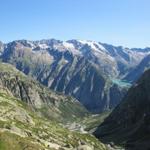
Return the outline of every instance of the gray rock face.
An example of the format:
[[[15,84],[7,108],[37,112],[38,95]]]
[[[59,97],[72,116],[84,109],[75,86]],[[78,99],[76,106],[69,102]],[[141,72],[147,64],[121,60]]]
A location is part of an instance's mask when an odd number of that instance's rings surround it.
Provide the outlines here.
[[[116,144],[120,144],[124,143],[126,149],[139,150],[143,149],[145,150],[150,148],[150,96],[150,68],[149,70],[145,72],[141,78],[135,83],[126,95],[122,101],[114,110],[105,120],[95,132],[95,135],[102,140],[107,143],[109,142],[111,143],[112,142]]]
[[[141,75],[142,75],[144,71],[150,68],[150,55],[147,55],[147,56],[143,58],[141,62],[134,68],[130,71],[124,79],[129,81],[132,82],[136,82]]]
[[[64,122],[71,121],[75,120],[81,117],[81,118],[87,115],[88,111],[75,99],[71,97],[64,96],[63,94],[57,93],[45,87],[38,82],[32,79],[16,69],[12,66],[7,64],[1,63],[0,64],[0,69],[1,67],[0,74],[0,90],[2,90],[6,91],[10,94],[20,99],[24,102],[28,104],[33,110],[37,111],[37,113],[40,113],[50,119],[54,119],[61,122],[62,121]]]
[[[13,64],[16,68],[22,71],[26,74],[31,76],[36,79],[49,88],[62,93],[73,96],[79,100],[87,109],[93,112],[99,112],[110,109],[116,106],[123,96],[124,92],[121,92],[122,88],[118,85],[114,86],[112,79],[120,78],[121,79],[146,56],[147,56],[150,51],[150,49],[134,49],[134,50],[121,47],[116,47],[111,45],[90,41],[76,40],[72,40],[65,42],[53,39],[49,40],[33,41],[20,40],[9,43],[4,47],[4,51],[1,57],[3,61],[9,63]],[[119,91],[120,94],[116,95],[114,99],[112,96],[112,91]]]
[[[4,45],[0,40],[0,57],[2,54],[4,49]]]
[[[1,65],[0,63],[0,68],[1,68],[0,72],[9,72],[9,77],[11,78],[5,78],[8,76],[6,73],[2,75],[6,77],[0,76],[0,80],[1,84],[0,85],[0,137],[1,149],[10,150],[19,150],[23,149],[34,150],[63,150],[74,150],[81,146],[80,149],[89,149],[91,146],[95,150],[106,150],[105,145],[100,142],[93,136],[87,133],[85,134],[78,132],[73,131],[73,132],[62,126],[62,123],[57,122],[57,118],[54,115],[59,115],[57,110],[62,111],[59,107],[51,103],[51,98],[49,98],[49,102],[52,107],[51,109],[52,111],[51,113],[54,117],[54,120],[50,119],[45,116],[40,114],[31,103],[29,104],[23,102],[22,103],[23,99],[19,99],[13,96],[11,92],[12,88],[9,90],[5,83],[9,83],[13,84],[15,89],[17,85],[15,78],[15,74],[18,75],[17,83],[24,82],[28,86],[26,79],[28,80],[25,75],[24,75],[15,69],[5,64]],[[65,122],[67,117],[67,113],[71,119],[74,114],[72,113],[75,109],[76,103],[71,103],[69,108],[70,112],[65,109],[66,113],[64,119]],[[65,96],[62,96],[51,91],[46,94],[51,93],[55,94],[57,96],[54,98],[54,102],[58,97],[57,101],[66,101],[65,102],[65,106],[71,99],[71,98],[67,100]],[[26,94],[30,97],[32,94]],[[43,108],[46,112],[48,109]],[[61,100],[59,96],[64,98]],[[34,109],[31,109],[31,106],[34,107]],[[82,110],[83,112],[83,107],[80,107]],[[64,104],[62,102],[61,106]],[[75,110],[78,112],[80,110]],[[41,112],[42,114],[42,109]],[[84,148],[83,146],[84,143]]]
[[[95,149],[87,145],[83,145],[81,146],[80,146],[76,149],[74,150],[93,150]]]

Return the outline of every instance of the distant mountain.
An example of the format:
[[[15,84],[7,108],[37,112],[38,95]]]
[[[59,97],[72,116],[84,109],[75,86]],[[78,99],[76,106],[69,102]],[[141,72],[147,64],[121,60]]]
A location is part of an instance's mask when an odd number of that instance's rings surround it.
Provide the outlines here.
[[[89,110],[93,112],[100,112],[114,108],[121,100],[124,95],[129,87],[124,85],[130,85],[128,84],[119,84],[123,82],[113,82],[117,80],[122,80],[130,71],[140,63],[143,58],[147,56],[150,52],[150,48],[142,49],[130,49],[122,47],[117,47],[110,45],[92,41],[76,40],[70,40],[65,42],[53,39],[48,40],[34,41],[21,40],[19,41],[14,41],[10,43],[4,45],[3,50],[1,56],[2,61],[13,64],[16,68],[22,71],[26,74],[31,76],[36,79],[49,88],[62,93],[73,96],[77,99]]]
[[[150,149],[150,70],[149,68],[142,76],[132,87],[128,92],[122,101],[105,120],[99,127],[95,132],[96,137],[100,138],[106,143],[110,143],[112,146],[116,144],[120,145],[130,150],[146,150]]]
[[[124,79],[130,81],[130,82],[134,82],[142,75],[144,71],[150,68],[150,55],[147,55],[147,56],[143,58],[141,62],[134,68],[130,71]]]

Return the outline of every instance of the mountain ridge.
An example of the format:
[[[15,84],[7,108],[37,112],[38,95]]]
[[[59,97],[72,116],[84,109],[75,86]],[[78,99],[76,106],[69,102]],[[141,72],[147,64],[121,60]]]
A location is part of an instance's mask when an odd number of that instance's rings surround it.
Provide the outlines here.
[[[122,80],[131,70],[139,64],[142,59],[150,53],[150,49],[148,48],[143,50],[139,49],[130,49],[121,47],[117,47],[107,44],[101,44],[100,42],[96,42],[83,40],[70,40],[65,42],[58,40],[52,39],[50,40],[32,41],[22,40],[14,41],[5,45],[1,57],[2,61],[14,65],[18,69],[28,75],[30,75],[35,79],[36,79],[49,88],[62,93],[73,96],[77,99],[89,110],[93,112],[102,112],[114,108],[121,100],[128,88],[129,87],[123,88],[119,84],[115,84],[113,81],[116,79]],[[112,98],[111,90],[114,91],[121,94],[116,95],[116,103]]]
[[[146,71],[145,72],[142,76],[131,88],[127,93],[123,100],[121,102],[112,112],[99,127],[95,132],[96,137],[101,137],[103,142],[110,143],[118,144],[121,145],[127,149],[138,150],[147,150],[150,148],[149,139],[149,135],[150,131],[149,129],[150,121],[149,123],[150,113],[150,107],[149,109],[150,103],[150,69]]]
[[[38,113],[40,113],[46,117],[52,120],[54,120],[60,122],[74,121],[85,116],[89,114],[89,112],[75,99],[71,97],[64,96],[63,94],[57,92],[57,93],[45,87],[38,82],[27,76],[23,73],[18,70],[10,64],[0,63],[0,69],[1,67],[0,74],[0,88],[6,91],[13,96],[19,99],[28,104],[31,108],[32,109]],[[66,116],[70,115],[69,116],[69,117]]]

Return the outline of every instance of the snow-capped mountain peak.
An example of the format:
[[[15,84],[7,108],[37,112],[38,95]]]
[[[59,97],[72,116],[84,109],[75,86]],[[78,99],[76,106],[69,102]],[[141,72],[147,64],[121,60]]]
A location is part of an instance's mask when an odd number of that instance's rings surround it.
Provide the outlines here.
[[[94,41],[84,40],[79,40],[79,42],[85,45],[86,44],[92,48],[92,49],[97,50],[101,50],[105,51],[105,48],[99,43]]]

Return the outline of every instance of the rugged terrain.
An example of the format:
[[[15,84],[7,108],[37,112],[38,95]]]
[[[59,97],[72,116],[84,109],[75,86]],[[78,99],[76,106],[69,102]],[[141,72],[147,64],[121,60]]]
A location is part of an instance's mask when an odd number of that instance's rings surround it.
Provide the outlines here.
[[[128,73],[124,79],[129,81],[133,83],[137,81],[142,75],[146,70],[150,68],[150,55],[146,55],[148,56],[144,57],[140,63]]]
[[[0,148],[6,150],[10,149],[15,150],[22,148],[27,149],[46,149],[95,150],[106,149],[106,147],[93,136],[89,133],[93,133],[105,143],[108,149],[116,148],[116,145],[120,147],[125,147],[128,149],[137,149],[146,146],[149,148],[148,140],[149,126],[149,88],[150,90],[149,81],[150,71],[148,70],[150,66],[150,48],[140,49],[130,49],[119,46],[119,47],[92,41],[72,40],[64,42],[59,40],[51,39],[52,40],[31,41],[23,40],[10,42],[6,44],[0,43],[0,58],[2,62],[0,65],[0,121]],[[96,113],[103,112],[102,114],[92,115],[89,111]],[[141,79],[137,80],[145,70],[146,72]],[[111,112],[111,110],[118,104],[120,104]],[[96,131],[95,130],[99,124],[101,124]],[[131,89],[127,92],[131,86]]]
[[[104,145],[102,144],[95,138],[91,135],[77,132],[72,132],[53,121],[47,120],[47,118],[43,117],[41,117],[31,110],[31,108],[25,103],[20,100],[15,98],[10,95],[8,95],[7,91],[1,90],[0,91],[0,149],[3,150],[22,150],[20,149],[29,150],[58,150],[56,149],[62,150],[60,149],[67,150],[86,149],[93,150],[95,149],[100,150],[104,150],[106,149]]]
[[[126,149],[137,150],[146,150],[150,149],[150,70],[149,68],[142,76],[132,87],[122,101],[112,112],[99,127],[95,132],[96,137],[101,138],[102,138],[103,142],[108,143],[110,143],[112,146],[117,144],[122,146],[126,148]]]
[[[114,108],[121,100],[124,95],[129,87],[128,81],[123,81],[124,83],[122,85],[122,79],[128,79],[129,74],[150,52],[150,48],[140,49],[130,49],[119,46],[119,47],[92,41],[76,40],[70,40],[65,42],[53,39],[48,40],[34,41],[21,40],[19,41],[14,41],[7,44],[1,44],[1,58],[3,62],[11,63],[18,69],[22,71],[26,74],[31,76],[36,79],[49,88],[62,93],[73,96],[77,99],[89,110],[93,112],[100,112]]]
[[[0,88],[5,90],[12,95],[20,99],[26,103],[30,106],[32,110],[36,111],[42,115],[50,119],[61,122],[74,121],[80,118],[84,117],[89,114],[87,110],[75,99],[69,96],[68,97],[63,95],[59,93],[57,93],[43,86],[38,82],[29,77],[26,76],[26,75],[19,71],[11,65],[3,63],[0,63],[0,69],[1,67],[0,74]]]
[[[74,98],[68,97],[50,90],[31,78],[27,77],[26,75],[19,71],[11,65],[3,63],[0,63],[0,120],[0,149],[5,150],[22,150],[20,149],[29,150],[78,150],[86,149],[93,150],[104,150],[107,148],[93,136],[87,132],[71,130],[67,129],[67,124],[69,124],[81,120],[86,117],[90,117],[89,112],[76,100]]]

